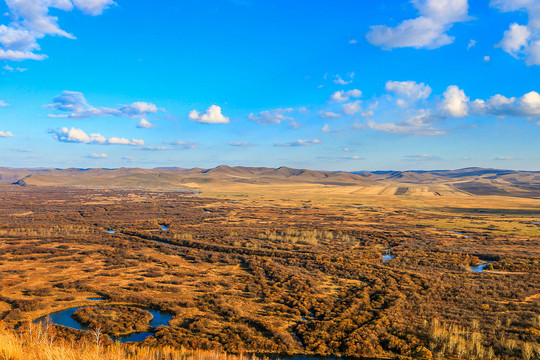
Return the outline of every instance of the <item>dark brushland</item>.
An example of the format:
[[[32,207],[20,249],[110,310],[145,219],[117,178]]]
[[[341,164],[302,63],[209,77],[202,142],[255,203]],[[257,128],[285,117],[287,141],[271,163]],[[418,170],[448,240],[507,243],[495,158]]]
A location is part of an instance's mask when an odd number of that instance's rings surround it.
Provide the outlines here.
[[[0,316],[7,329],[0,333],[0,348],[12,331],[25,332],[30,322],[53,312],[82,307],[80,319],[94,328],[94,333],[53,325],[54,343],[94,344],[96,326],[102,330],[101,351],[109,351],[110,338],[139,328],[150,335],[135,347],[155,351],[167,347],[235,353],[278,354],[302,354],[329,357],[484,359],[532,359],[540,353],[540,172],[472,168],[449,171],[365,172],[353,173],[304,170],[282,167],[276,169],[220,166],[212,169],[0,169]],[[159,310],[173,318],[166,326],[148,327],[149,318],[138,319],[137,313],[146,314],[145,309]]]

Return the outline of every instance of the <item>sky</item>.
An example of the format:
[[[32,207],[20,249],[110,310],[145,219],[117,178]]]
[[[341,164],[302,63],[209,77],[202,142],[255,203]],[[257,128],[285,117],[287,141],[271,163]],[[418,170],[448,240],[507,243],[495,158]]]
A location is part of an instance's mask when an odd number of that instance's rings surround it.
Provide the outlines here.
[[[343,0],[337,1],[227,0],[0,0],[0,166],[72,168],[163,167],[265,166],[354,171],[369,170],[454,169],[472,166],[540,171],[540,0]]]

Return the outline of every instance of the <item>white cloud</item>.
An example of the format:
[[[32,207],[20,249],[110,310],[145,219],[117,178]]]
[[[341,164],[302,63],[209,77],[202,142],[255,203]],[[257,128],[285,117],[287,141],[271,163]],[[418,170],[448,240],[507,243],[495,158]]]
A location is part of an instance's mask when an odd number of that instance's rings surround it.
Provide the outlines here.
[[[107,145],[120,145],[143,146],[145,145],[143,140],[133,139],[130,140],[125,138],[112,137],[108,139],[98,133],[88,135],[81,129],[63,127],[55,130],[50,129],[49,132],[55,140],[62,142]]]
[[[331,132],[330,127],[328,124],[325,124],[322,128],[321,130],[324,132],[328,133]]]
[[[421,154],[419,155],[409,155],[403,156],[404,159],[408,161],[437,161],[442,160],[440,157],[428,154]]]
[[[468,44],[467,46],[467,50],[469,50],[474,47],[476,46],[477,41],[473,39],[471,39]]]
[[[466,96],[463,90],[459,89],[456,85],[450,85],[447,89],[443,94],[443,100],[441,105],[443,112],[451,116],[456,117],[463,117],[468,115],[468,109],[469,97]]]
[[[24,72],[28,70],[29,69],[23,68],[19,68],[21,67],[14,68],[8,65],[6,65],[2,68],[5,70],[11,72]]]
[[[366,36],[367,40],[373,45],[381,47],[386,50],[407,47],[433,49],[452,43],[455,39],[447,34],[455,22],[456,23],[469,20],[468,11],[468,0],[410,0],[414,7],[418,10],[419,14],[417,18],[406,20],[394,27],[383,25],[372,26]]]
[[[285,108],[283,109],[276,109],[272,110],[262,111],[257,115],[252,113],[247,116],[248,119],[260,124],[265,125],[277,125],[284,121],[289,121],[294,122],[294,118],[289,116],[285,116],[284,114],[292,112],[294,110],[291,108]]]
[[[206,112],[207,113],[201,114],[197,110],[192,110],[189,114],[189,118],[199,123],[216,124],[225,124],[230,123],[229,118],[222,115],[221,111],[221,107],[215,105],[211,105]]]
[[[320,111],[319,113],[319,117],[325,119],[334,119],[338,118],[342,116],[341,114],[328,111]]]
[[[127,117],[140,120],[136,127],[143,128],[153,127],[144,117],[150,114],[153,114],[161,110],[154,104],[146,102],[135,102],[129,105],[123,105],[116,108],[102,107],[95,107],[90,105],[87,101],[85,97],[81,92],[69,91],[63,91],[61,94],[53,98],[53,102],[44,107],[66,113],[58,115],[49,113],[48,117],[59,118],[84,119],[95,117],[104,117],[108,116]]]
[[[492,0],[490,5],[504,12],[511,12],[520,11],[528,14],[528,21],[527,25],[521,25],[517,23],[510,24],[509,29],[504,32],[502,40],[497,45],[510,55],[520,59],[524,59],[527,65],[540,65],[540,4],[538,0]]]
[[[37,54],[33,51],[41,50],[36,41],[48,35],[60,36],[75,39],[73,35],[61,29],[58,24],[58,17],[48,15],[51,8],[66,11],[71,11],[76,7],[86,14],[93,15],[99,15],[109,6],[115,3],[111,0],[68,0],[5,0],[8,10],[8,14],[12,22],[7,25],[0,25],[0,59],[13,61],[30,60],[43,60],[47,56],[43,54]]]
[[[198,144],[194,142],[184,141],[176,141],[168,142],[170,141],[165,141],[162,143],[172,145],[179,149],[194,149],[198,147]]]
[[[4,100],[0,100],[0,107],[6,107],[10,105],[11,104],[6,103]]]
[[[157,146],[146,146],[141,148],[140,149],[140,150],[147,151],[168,151],[173,150],[175,149],[171,147]]]
[[[345,80],[338,74],[334,76],[334,78],[333,82],[338,85],[347,85],[352,83],[354,78],[355,74],[356,73],[352,72],[348,74],[349,80]]]
[[[531,33],[527,26],[519,25],[516,23],[511,24],[509,29],[504,32],[503,38],[497,45],[505,51],[515,57],[518,57],[521,52],[528,46]]]
[[[418,83],[414,81],[388,81],[385,86],[386,90],[399,96],[410,101],[416,101],[425,99],[430,96],[432,90],[429,86],[423,83]]]
[[[429,110],[421,109],[415,115],[404,121],[398,122],[394,122],[380,123],[370,120],[367,123],[367,127],[373,130],[381,131],[390,133],[412,135],[430,136],[446,134],[446,131],[436,129],[432,126],[434,118]]]
[[[74,5],[80,9],[83,13],[96,16],[97,15],[101,15],[105,9],[116,3],[111,0],[73,0]]]
[[[344,102],[349,100],[352,98],[359,98],[363,95],[361,91],[357,89],[352,89],[354,90],[344,91],[338,91],[332,94],[330,97],[331,100],[337,102]]]
[[[349,115],[353,115],[358,113],[362,111],[361,105],[361,101],[359,100],[358,100],[351,103],[347,103],[342,105],[342,109],[345,114]]]
[[[509,156],[499,156],[495,158],[495,160],[499,160],[503,161],[508,160],[513,160],[513,158]]]
[[[141,119],[136,126],[138,128],[146,128],[146,129],[150,128],[154,128],[156,126],[152,124],[145,119]]]
[[[490,115],[502,117],[509,116],[517,117],[534,118],[540,117],[540,94],[534,91],[532,91],[518,98],[514,97],[509,98],[499,94],[493,96],[487,100],[477,99],[470,104],[471,111],[476,115]]]
[[[14,136],[11,132],[7,131],[8,132],[0,131],[0,138],[14,137]]]
[[[303,147],[310,146],[314,144],[322,144],[322,141],[318,140],[319,139],[308,140],[298,139],[298,140],[286,143],[278,143],[274,144],[274,146],[283,147]]]
[[[245,142],[231,142],[230,141],[229,146],[238,147],[252,147],[256,145],[251,143]]]
[[[105,153],[92,153],[87,156],[88,158],[97,159],[104,159],[108,158],[108,155]]]

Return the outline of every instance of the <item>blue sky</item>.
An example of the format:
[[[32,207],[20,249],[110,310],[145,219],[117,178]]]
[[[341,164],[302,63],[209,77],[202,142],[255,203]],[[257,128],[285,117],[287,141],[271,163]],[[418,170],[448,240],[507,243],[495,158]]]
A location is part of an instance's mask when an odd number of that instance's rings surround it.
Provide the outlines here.
[[[221,164],[251,166],[283,166],[328,170],[447,169],[474,166],[533,170],[540,170],[540,0],[384,0],[380,1],[186,0],[0,0],[0,118],[0,166],[31,167],[213,167]]]

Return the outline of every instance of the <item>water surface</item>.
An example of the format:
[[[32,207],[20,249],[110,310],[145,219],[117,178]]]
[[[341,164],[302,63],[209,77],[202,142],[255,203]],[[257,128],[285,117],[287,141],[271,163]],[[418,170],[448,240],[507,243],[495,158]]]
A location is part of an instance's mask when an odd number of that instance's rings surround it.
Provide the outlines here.
[[[84,326],[74,319],[73,320],[72,316],[76,310],[81,308],[77,307],[52,313],[48,315],[50,319],[51,323],[67,327],[78,330],[89,330],[89,327]],[[149,325],[154,329],[159,326],[168,326],[169,321],[172,320],[172,316],[167,313],[147,308],[141,308],[151,313],[153,317]],[[128,342],[139,342],[154,334],[150,332],[141,332],[139,333],[134,333],[116,338],[113,339],[123,343]],[[44,322],[48,316],[43,316],[45,317],[38,318],[35,322]],[[94,298],[95,301],[98,298]],[[100,298],[99,300],[104,300]]]

